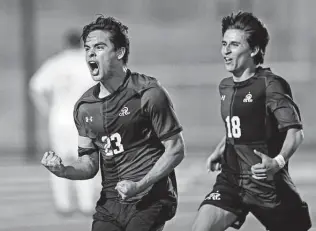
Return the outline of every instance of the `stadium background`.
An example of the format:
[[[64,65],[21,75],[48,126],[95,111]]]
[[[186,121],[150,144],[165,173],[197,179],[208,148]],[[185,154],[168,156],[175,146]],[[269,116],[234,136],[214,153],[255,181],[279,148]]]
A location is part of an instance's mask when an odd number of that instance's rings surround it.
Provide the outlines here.
[[[184,135],[188,151],[187,158],[177,170],[179,181],[180,206],[177,217],[167,225],[166,230],[189,230],[198,205],[213,183],[214,175],[207,175],[204,170],[204,165],[206,156],[223,135],[224,131],[219,114],[219,96],[217,90],[217,83],[228,74],[224,71],[220,54],[221,27],[220,23],[222,16],[241,9],[252,11],[265,22],[272,37],[266,53],[266,66],[271,66],[273,71],[286,78],[291,84],[295,100],[300,106],[305,127],[305,141],[293,159],[291,166],[292,175],[303,197],[310,203],[313,221],[316,221],[316,178],[313,166],[315,161],[314,148],[316,143],[314,115],[316,111],[314,101],[316,94],[315,89],[316,53],[316,32],[313,28],[316,17],[314,12],[316,2],[312,0],[267,0],[263,1],[257,0],[162,0],[158,1],[150,0],[87,0],[0,0],[1,53],[0,58],[1,81],[0,88],[1,104],[0,125],[1,129],[0,138],[0,230],[56,230],[88,230],[90,221],[78,215],[70,219],[61,219],[55,216],[52,206],[46,171],[39,164],[40,157],[48,144],[47,140],[46,121],[37,114],[28,99],[26,86],[29,78],[44,60],[62,49],[63,37],[68,29],[80,29],[100,14],[115,16],[128,25],[131,42],[131,50],[129,66],[133,71],[138,71],[157,77],[168,90],[175,105],[176,110],[184,129]],[[242,230],[254,230],[258,223],[250,216]]]

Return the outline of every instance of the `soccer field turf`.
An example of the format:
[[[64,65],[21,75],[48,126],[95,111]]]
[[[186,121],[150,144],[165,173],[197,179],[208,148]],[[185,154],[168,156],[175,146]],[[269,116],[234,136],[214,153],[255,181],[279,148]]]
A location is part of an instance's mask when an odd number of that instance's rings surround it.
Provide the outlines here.
[[[38,163],[30,164],[25,164],[6,159],[0,162],[0,231],[54,231],[58,230],[63,231],[85,231],[90,230],[91,223],[91,219],[81,216],[83,215],[77,214],[71,218],[61,218],[55,214],[49,187],[47,170]],[[198,205],[214,183],[216,174],[207,174],[205,170],[205,155],[199,153],[198,158],[194,157],[196,153],[190,152],[187,157],[177,169],[177,173],[179,188],[179,205],[177,214],[175,218],[168,222],[164,230],[169,231],[187,231],[191,230],[192,223],[195,216]],[[309,204],[313,222],[316,222],[316,169],[313,167],[316,159],[312,152],[300,151],[292,159],[290,167],[291,174],[302,196]],[[244,231],[265,230],[251,215],[249,215],[244,225],[240,230]]]

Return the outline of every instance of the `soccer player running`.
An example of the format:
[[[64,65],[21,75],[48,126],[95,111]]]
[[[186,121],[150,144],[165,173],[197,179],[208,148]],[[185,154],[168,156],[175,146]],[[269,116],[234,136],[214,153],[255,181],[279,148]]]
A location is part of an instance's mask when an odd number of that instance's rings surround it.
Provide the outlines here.
[[[69,30],[65,37],[65,49],[47,60],[42,65],[32,78],[29,85],[30,89],[30,94],[36,107],[41,114],[48,118],[49,146],[58,153],[65,163],[72,163],[77,157],[77,130],[73,120],[73,108],[79,98],[88,88],[92,87],[95,83],[90,77],[89,69],[85,63],[84,52],[80,40],[80,31],[74,30]],[[50,174],[50,185],[52,190],[53,200],[56,210],[61,216],[71,216],[77,209],[85,215],[90,216],[94,211],[96,196],[96,179],[75,182],[57,177],[53,174]],[[76,200],[72,197],[76,193]]]
[[[70,165],[64,166],[60,157],[52,151],[46,152],[43,157],[42,164],[50,171],[60,177],[75,180],[80,180],[93,178],[99,169],[99,158],[102,177],[102,190],[96,209],[92,226],[93,231],[110,230],[114,231],[124,230],[128,231],[141,230],[162,230],[166,221],[172,218],[175,214],[177,206],[177,188],[174,168],[184,159],[184,143],[182,135],[182,128],[175,114],[174,108],[166,91],[155,78],[133,72],[126,68],[130,46],[127,27],[117,20],[111,17],[100,16],[94,21],[84,27],[82,36],[86,53],[86,60],[91,72],[92,78],[99,83],[84,93],[77,103],[74,110],[74,118],[79,134],[78,160]]]
[[[207,161],[207,167],[209,171],[221,170],[211,191],[201,204],[193,225],[193,231],[217,231],[226,230],[229,226],[239,229],[244,222],[249,211],[270,231],[306,231],[312,226],[307,205],[300,197],[292,181],[288,171],[288,161],[303,140],[303,133],[299,110],[293,100],[290,85],[281,77],[276,75],[268,68],[261,67],[269,37],[267,29],[257,17],[244,11],[222,18],[222,45],[221,52],[223,56],[226,69],[232,76],[221,81],[219,88],[221,99],[221,114],[226,130],[226,134],[209,157]]]

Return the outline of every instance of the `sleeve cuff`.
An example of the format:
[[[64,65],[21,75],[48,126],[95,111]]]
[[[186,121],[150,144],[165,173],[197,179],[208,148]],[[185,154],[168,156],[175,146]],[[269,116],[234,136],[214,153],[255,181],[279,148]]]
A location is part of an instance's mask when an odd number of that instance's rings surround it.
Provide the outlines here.
[[[182,130],[183,132],[183,128],[181,127],[179,127],[167,133],[160,136],[159,137],[160,140],[162,141],[167,139],[174,135],[175,135],[181,132]]]
[[[284,127],[279,127],[279,131],[282,132],[288,131],[288,130],[293,128],[296,129],[301,129],[303,128],[302,124],[289,124],[291,125],[282,126]]]

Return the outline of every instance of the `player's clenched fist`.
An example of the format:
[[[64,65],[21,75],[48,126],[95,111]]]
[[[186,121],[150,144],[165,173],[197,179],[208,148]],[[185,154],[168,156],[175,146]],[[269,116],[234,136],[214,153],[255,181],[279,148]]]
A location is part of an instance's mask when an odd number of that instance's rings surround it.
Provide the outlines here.
[[[50,171],[57,176],[62,177],[64,176],[65,167],[64,166],[62,163],[62,162],[61,158],[52,151],[48,151],[47,153],[46,151],[41,161],[42,165],[43,165]]]
[[[209,173],[210,170],[211,171],[220,171],[221,169],[221,155],[219,153],[213,152],[208,158],[206,162],[206,167]]]

